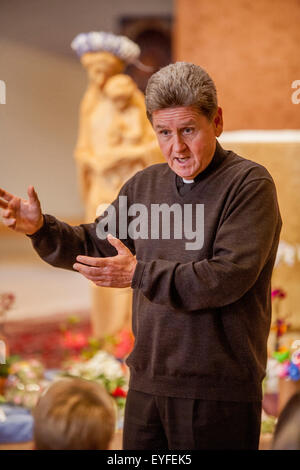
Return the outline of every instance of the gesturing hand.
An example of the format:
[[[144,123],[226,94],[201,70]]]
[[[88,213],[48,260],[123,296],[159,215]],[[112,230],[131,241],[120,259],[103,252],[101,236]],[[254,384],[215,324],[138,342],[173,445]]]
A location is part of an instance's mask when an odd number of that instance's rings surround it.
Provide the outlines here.
[[[118,253],[116,256],[104,258],[99,258],[80,255],[76,257],[77,262],[72,267],[98,286],[111,287],[117,287],[121,288],[130,287],[137,262],[136,258],[126,246],[118,239],[109,234],[107,239],[111,245],[115,247]]]
[[[30,200],[26,200],[19,197],[15,196],[0,188],[0,200],[1,214],[3,218],[3,223],[7,226],[15,231],[31,235],[37,231],[43,224],[43,219],[40,202],[33,186],[29,186],[27,191]]]

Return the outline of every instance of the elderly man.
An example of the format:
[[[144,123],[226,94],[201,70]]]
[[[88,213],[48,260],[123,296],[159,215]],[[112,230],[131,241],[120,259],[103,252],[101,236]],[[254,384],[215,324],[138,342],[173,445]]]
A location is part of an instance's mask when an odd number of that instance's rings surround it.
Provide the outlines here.
[[[131,371],[124,425],[124,449],[257,449],[259,437],[263,378],[265,374],[267,350],[266,346],[271,317],[270,284],[281,228],[281,221],[274,183],[268,171],[262,166],[223,149],[216,139],[222,132],[222,110],[218,107],[215,85],[204,69],[193,64],[179,62],[163,68],[150,78],[146,92],[147,113],[167,163],[154,165],[135,174],[122,188],[110,211],[110,218],[104,214],[93,223],[72,227],[41,211],[39,200],[33,187],[28,188],[29,202],[1,190],[3,217],[6,225],[29,236],[38,254],[47,262],[55,266],[76,270],[97,285],[116,287],[133,287],[133,330],[135,337],[134,349],[126,361]],[[162,218],[166,219],[166,206],[175,218],[173,234],[162,225],[157,227],[157,219],[143,209],[161,209]],[[102,236],[108,226],[115,235]],[[132,216],[142,212],[138,225]],[[187,242],[194,235],[198,243]],[[139,224],[149,231],[138,229]],[[184,217],[178,217],[179,208]]]

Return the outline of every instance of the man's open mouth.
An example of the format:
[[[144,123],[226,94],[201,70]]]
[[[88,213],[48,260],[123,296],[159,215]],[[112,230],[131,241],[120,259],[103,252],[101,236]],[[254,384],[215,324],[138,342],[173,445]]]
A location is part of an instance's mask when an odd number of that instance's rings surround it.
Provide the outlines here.
[[[175,160],[181,163],[185,163],[190,157],[184,157],[178,158],[180,157],[176,157]]]

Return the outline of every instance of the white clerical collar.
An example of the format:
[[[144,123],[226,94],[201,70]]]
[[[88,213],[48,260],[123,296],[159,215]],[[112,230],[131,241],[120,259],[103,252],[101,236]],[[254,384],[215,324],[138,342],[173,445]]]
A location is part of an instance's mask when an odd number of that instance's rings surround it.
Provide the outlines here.
[[[194,182],[194,180],[187,180],[183,178],[182,179],[184,183],[186,183],[190,184]]]

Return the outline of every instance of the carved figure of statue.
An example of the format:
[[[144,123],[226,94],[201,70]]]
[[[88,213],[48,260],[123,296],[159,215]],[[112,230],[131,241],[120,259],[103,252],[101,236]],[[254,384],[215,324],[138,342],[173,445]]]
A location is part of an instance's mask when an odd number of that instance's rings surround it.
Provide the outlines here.
[[[125,182],[138,171],[151,164],[164,161],[151,125],[147,120],[143,94],[129,76],[121,73],[127,63],[137,63],[140,52],[138,45],[125,37],[102,32],[77,35],[72,43],[72,47],[80,57],[80,61],[87,72],[89,82],[80,106],[79,125],[79,133],[75,153],[80,191],[85,207],[85,222],[90,223],[103,211],[96,208],[110,204],[117,196],[119,191]],[[95,286],[92,282],[92,307],[91,318],[94,334],[98,337],[114,334],[123,328],[131,328],[131,310],[132,296],[131,289],[114,289]]]

